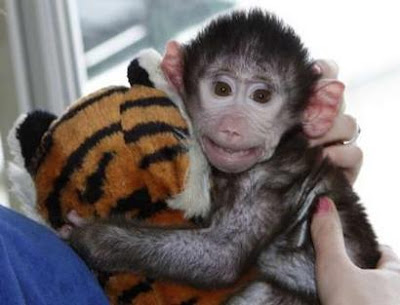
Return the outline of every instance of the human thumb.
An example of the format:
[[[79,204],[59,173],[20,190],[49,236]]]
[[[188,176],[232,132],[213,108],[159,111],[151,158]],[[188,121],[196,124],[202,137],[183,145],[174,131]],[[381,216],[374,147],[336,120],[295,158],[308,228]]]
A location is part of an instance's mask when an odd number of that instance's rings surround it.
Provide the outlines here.
[[[350,260],[347,255],[344,240],[340,219],[334,203],[327,197],[321,197],[318,202],[311,224],[311,233],[315,251],[316,259],[317,272],[323,270],[323,272],[334,272],[339,271],[338,267],[349,264]]]

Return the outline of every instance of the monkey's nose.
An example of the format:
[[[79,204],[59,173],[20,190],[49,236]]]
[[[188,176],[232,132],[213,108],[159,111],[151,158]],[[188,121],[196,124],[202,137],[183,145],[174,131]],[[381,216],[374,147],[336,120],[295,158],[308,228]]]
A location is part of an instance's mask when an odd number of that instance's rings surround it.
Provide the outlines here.
[[[237,140],[241,138],[241,135],[237,130],[233,129],[224,129],[220,131],[221,135],[221,136],[225,138],[225,139],[229,141],[233,141]]]
[[[241,135],[235,130],[225,129],[226,130],[222,130],[222,134],[223,133],[228,136],[233,137]]]
[[[218,136],[222,138],[226,141],[237,141],[242,138],[242,133],[241,131],[245,128],[244,123],[242,118],[237,116],[229,115],[227,115],[221,119],[217,128]]]

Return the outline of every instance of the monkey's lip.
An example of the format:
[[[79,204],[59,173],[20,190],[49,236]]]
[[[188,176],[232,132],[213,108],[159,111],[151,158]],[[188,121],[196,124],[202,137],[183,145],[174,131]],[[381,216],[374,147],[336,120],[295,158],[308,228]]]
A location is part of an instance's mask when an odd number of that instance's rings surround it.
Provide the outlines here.
[[[228,172],[240,172],[245,170],[257,163],[263,151],[261,147],[253,147],[241,149],[237,148],[223,146],[218,144],[214,141],[208,137],[203,137],[202,141],[204,149],[209,160],[214,166],[223,171]]]

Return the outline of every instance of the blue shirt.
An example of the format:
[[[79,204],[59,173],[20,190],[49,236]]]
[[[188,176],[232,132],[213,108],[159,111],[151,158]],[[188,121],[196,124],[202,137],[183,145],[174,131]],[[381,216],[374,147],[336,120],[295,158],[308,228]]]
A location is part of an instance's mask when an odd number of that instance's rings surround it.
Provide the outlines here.
[[[108,302],[96,279],[83,262],[75,253],[50,230],[15,212],[0,206],[0,304],[9,305],[89,305],[104,305]]]

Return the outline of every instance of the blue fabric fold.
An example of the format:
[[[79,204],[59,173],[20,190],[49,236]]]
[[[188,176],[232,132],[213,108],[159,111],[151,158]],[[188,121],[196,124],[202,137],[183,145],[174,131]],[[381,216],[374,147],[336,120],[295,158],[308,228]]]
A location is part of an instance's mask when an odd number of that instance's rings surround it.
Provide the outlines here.
[[[109,304],[96,279],[81,259],[49,229],[15,212],[0,206],[0,305],[98,305]]]

